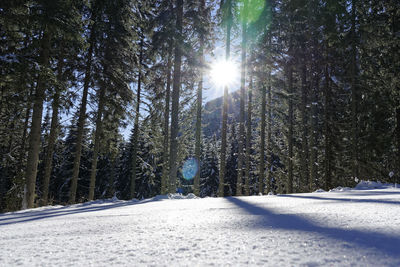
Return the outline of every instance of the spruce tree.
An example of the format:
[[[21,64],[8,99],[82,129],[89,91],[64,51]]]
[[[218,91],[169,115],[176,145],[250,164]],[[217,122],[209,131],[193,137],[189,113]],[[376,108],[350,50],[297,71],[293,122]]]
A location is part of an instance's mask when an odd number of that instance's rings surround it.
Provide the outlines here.
[[[224,88],[223,102],[222,115],[221,138],[220,162],[219,177],[219,183],[218,196],[223,198],[225,189],[225,174],[227,169],[226,167],[227,163],[226,159],[227,141],[227,123],[228,113],[227,115],[228,109],[228,88],[227,84]],[[226,28],[226,43],[225,60],[229,62],[230,58],[231,31],[233,21],[232,6],[232,0],[221,1],[222,16],[223,15],[222,19]]]
[[[178,146],[178,135],[179,127],[178,123],[179,105],[179,98],[181,77],[182,49],[181,45],[182,39],[182,28],[183,6],[183,0],[177,0],[176,15],[176,30],[177,34],[175,43],[174,60],[173,89],[172,94],[171,121],[170,149],[169,150],[170,154],[169,161],[169,193],[175,193],[176,189],[177,176],[178,164],[177,158]]]

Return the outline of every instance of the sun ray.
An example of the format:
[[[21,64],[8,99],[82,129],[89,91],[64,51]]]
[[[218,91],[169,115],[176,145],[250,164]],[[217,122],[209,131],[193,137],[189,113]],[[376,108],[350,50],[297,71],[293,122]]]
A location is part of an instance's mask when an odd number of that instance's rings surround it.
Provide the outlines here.
[[[219,60],[213,63],[212,63],[210,71],[211,80],[217,87],[222,88],[225,86],[231,86],[235,84],[238,80],[239,75],[238,74],[238,70],[237,66],[234,61],[226,60]]]

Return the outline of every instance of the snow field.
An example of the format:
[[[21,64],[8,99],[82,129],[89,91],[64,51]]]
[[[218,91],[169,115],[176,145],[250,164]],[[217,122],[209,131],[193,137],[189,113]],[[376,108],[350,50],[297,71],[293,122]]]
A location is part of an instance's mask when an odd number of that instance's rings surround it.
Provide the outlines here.
[[[79,265],[94,266],[165,266],[169,265],[184,266],[365,266],[400,266],[400,189],[387,187],[383,189],[352,190],[271,196],[231,197],[227,198],[183,199],[177,196],[161,196],[146,201],[121,201],[117,200],[101,201],[63,207],[59,206],[28,210],[12,213],[0,214],[0,266],[75,266]]]

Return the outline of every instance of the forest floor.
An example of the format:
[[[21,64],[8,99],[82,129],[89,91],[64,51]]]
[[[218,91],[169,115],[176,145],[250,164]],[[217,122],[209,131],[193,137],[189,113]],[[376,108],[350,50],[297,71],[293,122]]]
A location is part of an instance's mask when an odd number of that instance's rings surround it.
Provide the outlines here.
[[[225,266],[261,265],[266,266],[400,266],[400,189],[380,184],[379,189],[370,189],[375,185],[365,183],[355,189],[339,188],[330,192],[320,192],[300,194],[218,198],[176,199],[180,196],[160,196],[150,200],[138,201],[122,201],[114,199],[62,207],[58,206],[40,208],[11,213],[0,214],[0,266],[33,265],[47,266],[106,266],[110,265],[139,266],[202,266],[206,265]]]

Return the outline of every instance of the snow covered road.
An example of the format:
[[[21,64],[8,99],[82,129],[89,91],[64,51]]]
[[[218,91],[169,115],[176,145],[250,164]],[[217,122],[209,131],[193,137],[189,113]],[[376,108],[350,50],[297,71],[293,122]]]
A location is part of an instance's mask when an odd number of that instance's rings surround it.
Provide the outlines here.
[[[400,266],[400,189],[388,188],[371,190],[356,190],[289,195],[194,199],[167,199],[157,198],[151,201],[101,201],[65,207],[57,206],[4,214],[0,214],[0,266],[32,265],[49,266],[106,266],[110,265],[137,266],[162,266],[167,265],[190,266],[219,265],[228,266],[258,265],[267,266]]]

